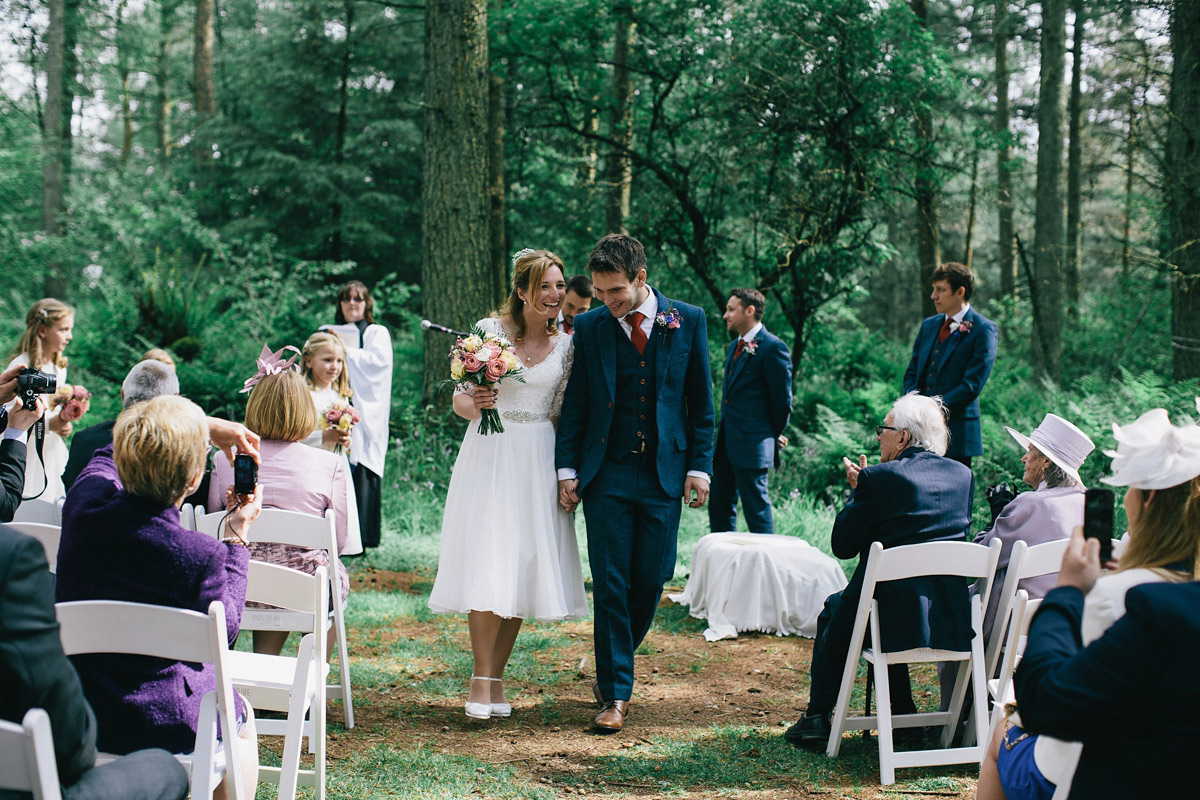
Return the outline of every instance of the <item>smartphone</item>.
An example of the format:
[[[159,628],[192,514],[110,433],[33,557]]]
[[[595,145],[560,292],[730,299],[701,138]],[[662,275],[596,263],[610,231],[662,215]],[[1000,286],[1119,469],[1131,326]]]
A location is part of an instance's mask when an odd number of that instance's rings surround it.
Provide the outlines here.
[[[234,493],[244,495],[253,493],[257,484],[258,465],[249,454],[237,454],[234,459]]]
[[[1084,521],[1084,534],[1086,538],[1094,538],[1100,540],[1100,560],[1102,564],[1112,559],[1113,515],[1114,494],[1110,489],[1087,489],[1085,496]]]

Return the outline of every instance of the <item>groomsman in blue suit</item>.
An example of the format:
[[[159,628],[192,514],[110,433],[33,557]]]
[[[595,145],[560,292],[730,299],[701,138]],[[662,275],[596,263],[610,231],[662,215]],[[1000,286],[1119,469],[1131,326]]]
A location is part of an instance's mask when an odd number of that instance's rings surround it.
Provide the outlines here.
[[[917,391],[924,396],[940,396],[949,413],[950,443],[945,456],[970,467],[973,456],[982,454],[979,396],[992,370],[997,350],[997,326],[975,311],[968,302],[973,292],[974,279],[970,268],[960,263],[947,262],[937,268],[932,277],[932,299],[938,313],[924,320],[918,332],[903,383],[903,393]]]
[[[555,446],[561,505],[570,512],[583,500],[593,587],[596,681],[592,689],[603,708],[593,724],[599,734],[620,731],[628,714],[634,679],[634,652],[650,628],[665,582],[673,575],[682,500],[697,509],[707,502],[712,456],[713,410],[705,314],[700,308],[669,299],[646,284],[647,269],[643,245],[631,236],[612,234],[598,241],[588,261],[597,298],[604,306],[575,317],[573,367],[566,390]]]
[[[739,288],[732,290],[724,315],[727,329],[739,336],[727,346],[720,420],[714,454],[713,478],[709,509],[710,531],[736,531],[736,505],[740,495],[748,528],[752,533],[774,534],[773,514],[768,494],[768,469],[779,464],[779,447],[787,440],[782,438],[790,414],[792,369],[789,350],[782,340],[767,331],[761,322],[766,298],[756,289]]]

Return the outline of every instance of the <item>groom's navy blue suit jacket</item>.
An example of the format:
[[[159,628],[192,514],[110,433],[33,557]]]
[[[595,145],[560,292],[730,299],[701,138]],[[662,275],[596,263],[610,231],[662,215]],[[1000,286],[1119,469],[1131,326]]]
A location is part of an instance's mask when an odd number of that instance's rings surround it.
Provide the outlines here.
[[[785,431],[791,408],[791,370],[790,353],[785,343],[762,327],[756,336],[757,350],[752,354],[744,351],[735,362],[736,339],[726,347],[725,374],[720,426],[724,434],[725,455],[733,467],[745,469],[764,469],[778,465],[777,437]]]
[[[1014,679],[1021,720],[1028,729],[1083,743],[1083,750],[1071,787],[1069,798],[1147,798],[1195,796],[1195,763],[1200,741],[1200,582],[1147,584],[1130,588],[1125,597],[1126,613],[1099,639],[1083,649],[1080,630],[1085,599],[1078,589],[1063,586],[1048,593],[1032,622],[1023,658]]]
[[[940,396],[950,413],[948,421],[950,440],[946,455],[952,458],[982,455],[979,395],[990,374],[996,357],[998,332],[995,324],[975,311],[972,306],[963,319],[972,325],[967,333],[953,332],[942,345],[940,356],[935,358],[933,352],[944,318],[942,313],[924,319],[917,335],[903,381],[903,392],[917,391],[926,396]]]
[[[654,289],[659,312],[678,311],[681,325],[673,330],[655,322],[651,335],[657,337],[655,372],[657,376],[656,420],[657,430],[656,466],[661,487],[669,496],[682,497],[687,471],[698,471],[711,475],[714,424],[706,320],[701,308],[668,299]],[[575,468],[582,491],[600,470],[606,453],[606,442],[613,425],[613,404],[616,388],[617,337],[628,337],[606,306],[575,317],[573,365],[565,395],[556,441],[556,469]]]

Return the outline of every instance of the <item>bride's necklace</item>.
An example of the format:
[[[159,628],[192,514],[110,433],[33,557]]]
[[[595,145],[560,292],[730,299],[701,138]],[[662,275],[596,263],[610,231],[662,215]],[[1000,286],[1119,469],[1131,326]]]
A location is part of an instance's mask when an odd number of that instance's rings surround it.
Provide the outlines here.
[[[523,337],[517,337],[516,342],[518,353],[522,355],[522,359],[523,365],[527,368],[531,368],[544,361],[553,348],[553,343],[548,336],[546,339],[546,346],[542,349],[535,350],[531,353],[530,349],[526,345]]]

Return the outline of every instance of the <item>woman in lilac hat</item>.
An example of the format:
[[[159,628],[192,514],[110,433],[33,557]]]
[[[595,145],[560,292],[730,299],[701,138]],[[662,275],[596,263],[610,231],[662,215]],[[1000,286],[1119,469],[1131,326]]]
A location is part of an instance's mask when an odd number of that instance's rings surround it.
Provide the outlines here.
[[[1017,541],[1025,541],[1029,546],[1068,538],[1076,525],[1082,525],[1085,487],[1077,471],[1094,448],[1092,440],[1074,424],[1054,414],[1046,414],[1041,423],[1028,437],[1009,427],[1004,428],[1025,451],[1021,459],[1024,466],[1023,481],[1035,490],[1017,495],[1002,509],[989,528],[980,533],[975,541],[986,546],[996,539],[1002,542],[1002,551],[984,619],[984,637],[990,638],[997,603],[1013,547]],[[1017,588],[1026,590],[1031,598],[1042,598],[1055,584],[1055,575],[1023,579]]]

